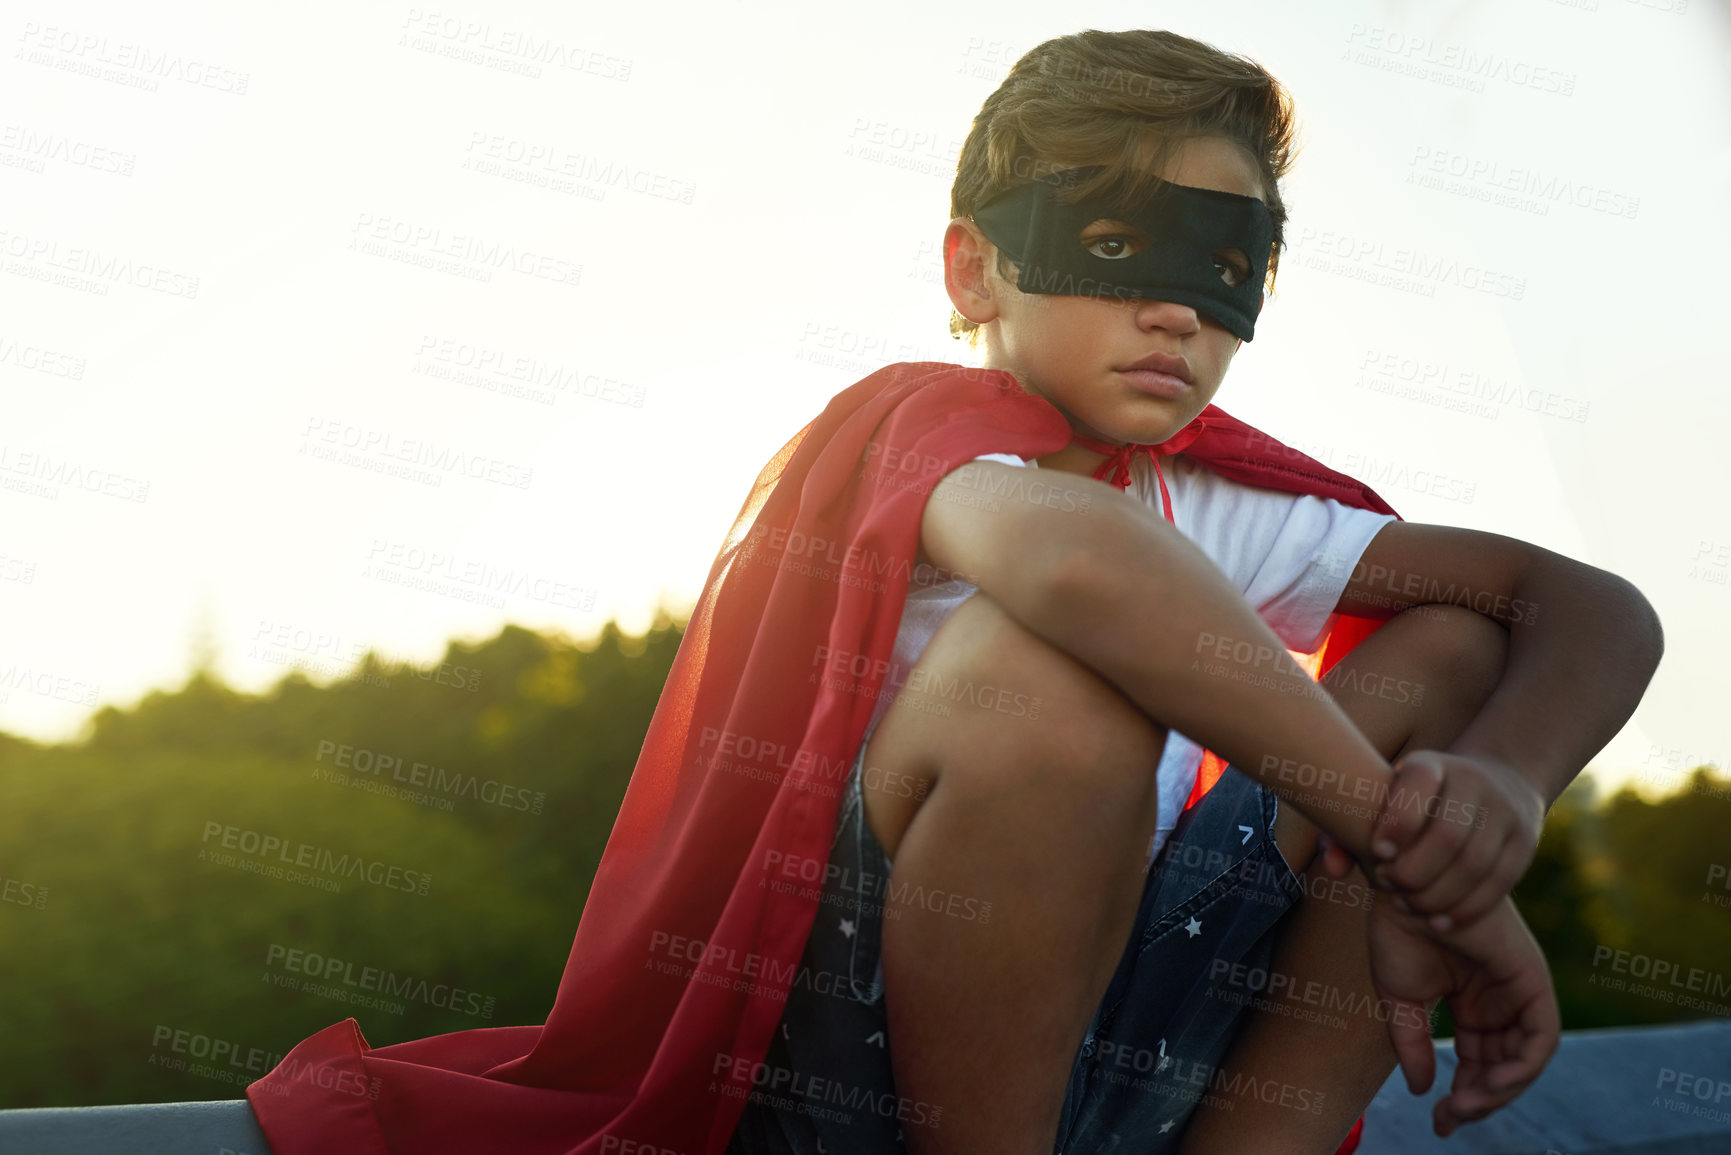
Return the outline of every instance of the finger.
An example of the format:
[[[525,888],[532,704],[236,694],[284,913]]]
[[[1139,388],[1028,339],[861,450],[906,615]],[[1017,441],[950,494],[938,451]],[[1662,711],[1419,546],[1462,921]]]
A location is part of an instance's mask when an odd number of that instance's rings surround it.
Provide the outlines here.
[[[1459,1063],[1450,1091],[1451,1110],[1459,1120],[1470,1121],[1482,1118],[1516,1098],[1525,1089],[1526,1083],[1515,1085],[1493,1085],[1489,1077],[1499,1062],[1509,1056],[1501,1044],[1502,1032],[1485,1036],[1482,1047],[1468,1048],[1478,1052],[1478,1060]],[[1465,1036],[1470,1043],[1477,1033],[1468,1031]],[[1463,1036],[1457,1036],[1457,1049],[1461,1044]]]
[[[1494,871],[1475,889],[1451,908],[1443,908],[1431,918],[1431,927],[1441,934],[1470,927],[1495,909],[1512,887],[1505,881],[1507,876],[1500,868]]]
[[[1429,814],[1434,813],[1443,778],[1442,766],[1434,752],[1418,751],[1406,755],[1397,763],[1387,799],[1373,832],[1373,853],[1383,858],[1392,858],[1413,841],[1425,827]]]
[[[1440,1099],[1433,1107],[1433,1128],[1439,1136],[1446,1138],[1452,1134],[1461,1123],[1473,1121],[1471,1109],[1476,1103],[1471,1090],[1456,1088]],[[1459,1070],[1457,1069],[1457,1084],[1459,1081]]]
[[[1518,1096],[1518,1092],[1501,1093],[1478,1088],[1472,1088],[1465,1091],[1451,1094],[1438,1102],[1433,1110],[1433,1122],[1445,1125],[1437,1133],[1445,1137],[1462,1123],[1479,1121],[1505,1106]]]
[[[1445,1139],[1451,1136],[1457,1125],[1458,1121],[1449,1104],[1449,1099],[1445,1097],[1437,1102],[1433,1107],[1433,1130],[1436,1135]]]
[[[1496,997],[1482,1007],[1493,1021],[1507,1023],[1498,1029],[1470,1030],[1457,1034],[1457,1052],[1463,1052],[1476,1068],[1475,1084],[1506,1102],[1521,1094],[1543,1071],[1560,1043],[1560,1015],[1547,974],[1534,974],[1500,989]],[[1505,1011],[1491,1004],[1505,1004]]]
[[[1398,884],[1406,886],[1403,896],[1414,911],[1429,915],[1447,914],[1489,881],[1498,877],[1497,869],[1506,845],[1484,834],[1474,837],[1467,833],[1444,835],[1435,826],[1421,837],[1420,845],[1409,849],[1399,858],[1384,866],[1385,874]],[[1409,866],[1410,857],[1427,852],[1432,839],[1461,840],[1445,863],[1439,875],[1428,880],[1417,874],[1424,866]],[[1465,923],[1454,922],[1449,926],[1435,928],[1444,931]],[[1429,858],[1418,861],[1428,864]]]
[[[1451,1092],[1446,1098],[1448,1112],[1455,1123],[1480,1121],[1496,1111],[1505,1107],[1525,1091],[1527,1084],[1523,1083],[1514,1086],[1498,1089],[1477,1085]]]
[[[1475,839],[1471,826],[1439,817],[1444,813],[1443,802],[1433,804],[1437,817],[1431,819],[1413,842],[1379,867],[1379,873],[1388,885],[1408,893],[1426,890],[1448,875],[1459,874],[1459,860],[1463,850],[1469,843],[1485,842],[1486,849],[1493,852],[1500,850],[1502,841],[1489,832],[1480,832]],[[1482,880],[1485,863],[1470,881],[1475,884]],[[1413,805],[1410,801],[1402,804],[1408,808]]]
[[[1434,1046],[1430,1033],[1430,1020],[1422,1004],[1405,999],[1389,998],[1390,1014],[1388,1025],[1391,1041],[1410,1093],[1417,1095],[1429,1090],[1434,1080],[1436,1063]],[[1412,1008],[1403,1013],[1401,1007]]]
[[[1318,832],[1319,865],[1324,874],[1333,879],[1342,880],[1350,874],[1355,864],[1351,854],[1335,843],[1326,833]]]
[[[1560,1017],[1553,992],[1546,989],[1539,998],[1529,1003],[1523,1012],[1519,1026],[1505,1033],[1511,1056],[1491,1065],[1486,1072],[1485,1083],[1491,1088],[1522,1090],[1541,1074],[1560,1044]]]
[[[1492,1066],[1486,1071],[1485,1085],[1491,1092],[1508,1093],[1509,1100],[1526,1090],[1542,1071],[1544,1063],[1538,1063],[1537,1068],[1525,1058],[1516,1058]]]
[[[1525,1084],[1498,1089],[1487,1085],[1486,1081],[1490,1066],[1483,1060],[1500,1057],[1502,1048],[1498,1044],[1499,1035],[1480,1036],[1477,1032],[1468,1031],[1457,1034],[1457,1050],[1479,1055],[1479,1059],[1463,1058],[1457,1065],[1450,1092],[1437,1106],[1441,1109],[1433,1113],[1433,1121],[1445,1121],[1450,1132],[1461,1123],[1478,1121],[1511,1102],[1524,1090]]]

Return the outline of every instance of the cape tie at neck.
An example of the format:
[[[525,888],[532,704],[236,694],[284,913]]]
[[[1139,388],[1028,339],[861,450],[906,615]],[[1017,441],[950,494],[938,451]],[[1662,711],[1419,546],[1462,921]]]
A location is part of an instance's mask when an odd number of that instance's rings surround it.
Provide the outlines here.
[[[1126,491],[1130,484],[1130,461],[1145,452],[1152,462],[1161,497],[1163,514],[1168,522],[1175,524],[1170,496],[1159,462],[1161,456],[1175,454],[1188,446],[1203,431],[1200,422],[1194,422],[1160,444],[1132,443],[1117,446],[1073,432],[1072,442],[1092,451],[1108,455],[1092,476]]]

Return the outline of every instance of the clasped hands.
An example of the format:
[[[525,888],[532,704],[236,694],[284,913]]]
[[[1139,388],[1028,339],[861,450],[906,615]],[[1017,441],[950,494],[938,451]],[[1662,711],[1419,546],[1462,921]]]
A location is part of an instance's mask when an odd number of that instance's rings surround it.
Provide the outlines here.
[[[1411,1093],[1424,1094],[1435,1079],[1435,1055],[1429,1031],[1429,1007],[1439,998],[1446,1001],[1455,1025],[1456,1072],[1449,1092],[1432,1110],[1436,1134],[1446,1137],[1462,1122],[1479,1120],[1516,1098],[1539,1076],[1559,1044],[1560,1017],[1546,959],[1507,894],[1532,861],[1547,805],[1537,790],[1511,766],[1490,757],[1425,750],[1410,752],[1395,763],[1395,778],[1371,839],[1375,859],[1360,866],[1377,891],[1367,922],[1370,970],[1377,995],[1391,1005],[1388,1021],[1392,1044]],[[1323,835],[1321,865],[1332,878],[1345,878],[1355,864],[1350,854]]]

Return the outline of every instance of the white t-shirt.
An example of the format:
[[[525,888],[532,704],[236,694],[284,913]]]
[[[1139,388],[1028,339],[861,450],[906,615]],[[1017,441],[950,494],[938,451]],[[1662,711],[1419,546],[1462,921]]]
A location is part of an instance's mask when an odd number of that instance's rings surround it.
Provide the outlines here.
[[[1324,498],[1238,483],[1178,454],[1161,459],[1176,527],[1224,571],[1273,631],[1292,651],[1309,652],[1323,633],[1356,562],[1375,535],[1394,517]],[[943,621],[978,588],[960,579],[927,586],[911,585],[894,645],[893,664],[904,680]],[[1149,861],[1164,844],[1196,782],[1203,749],[1176,730],[1170,730],[1157,771],[1160,818]],[[1159,486],[1147,454],[1131,460],[1131,484],[1127,492],[1161,512]],[[1007,454],[988,454],[975,458],[1038,469],[1037,463]],[[880,697],[864,736],[867,741],[892,700]]]

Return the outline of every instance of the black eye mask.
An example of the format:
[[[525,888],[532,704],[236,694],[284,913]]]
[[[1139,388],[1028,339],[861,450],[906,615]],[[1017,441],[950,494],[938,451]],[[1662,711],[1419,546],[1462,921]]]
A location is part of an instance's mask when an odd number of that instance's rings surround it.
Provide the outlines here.
[[[972,217],[988,238],[1019,268],[1018,288],[1026,293],[1157,299],[1188,305],[1247,342],[1252,339],[1273,237],[1273,220],[1264,203],[1256,198],[1160,181],[1148,202],[1132,210],[1101,194],[1069,205],[1056,197],[1099,171],[1098,167],[1058,171],[1041,180],[1004,191],[976,209]],[[1115,258],[1100,257],[1082,246],[1082,230],[1101,218],[1137,225],[1150,240],[1140,252]],[[1237,285],[1228,285],[1214,254],[1235,270],[1249,269]],[[1107,234],[1099,234],[1088,241],[1091,246]]]

